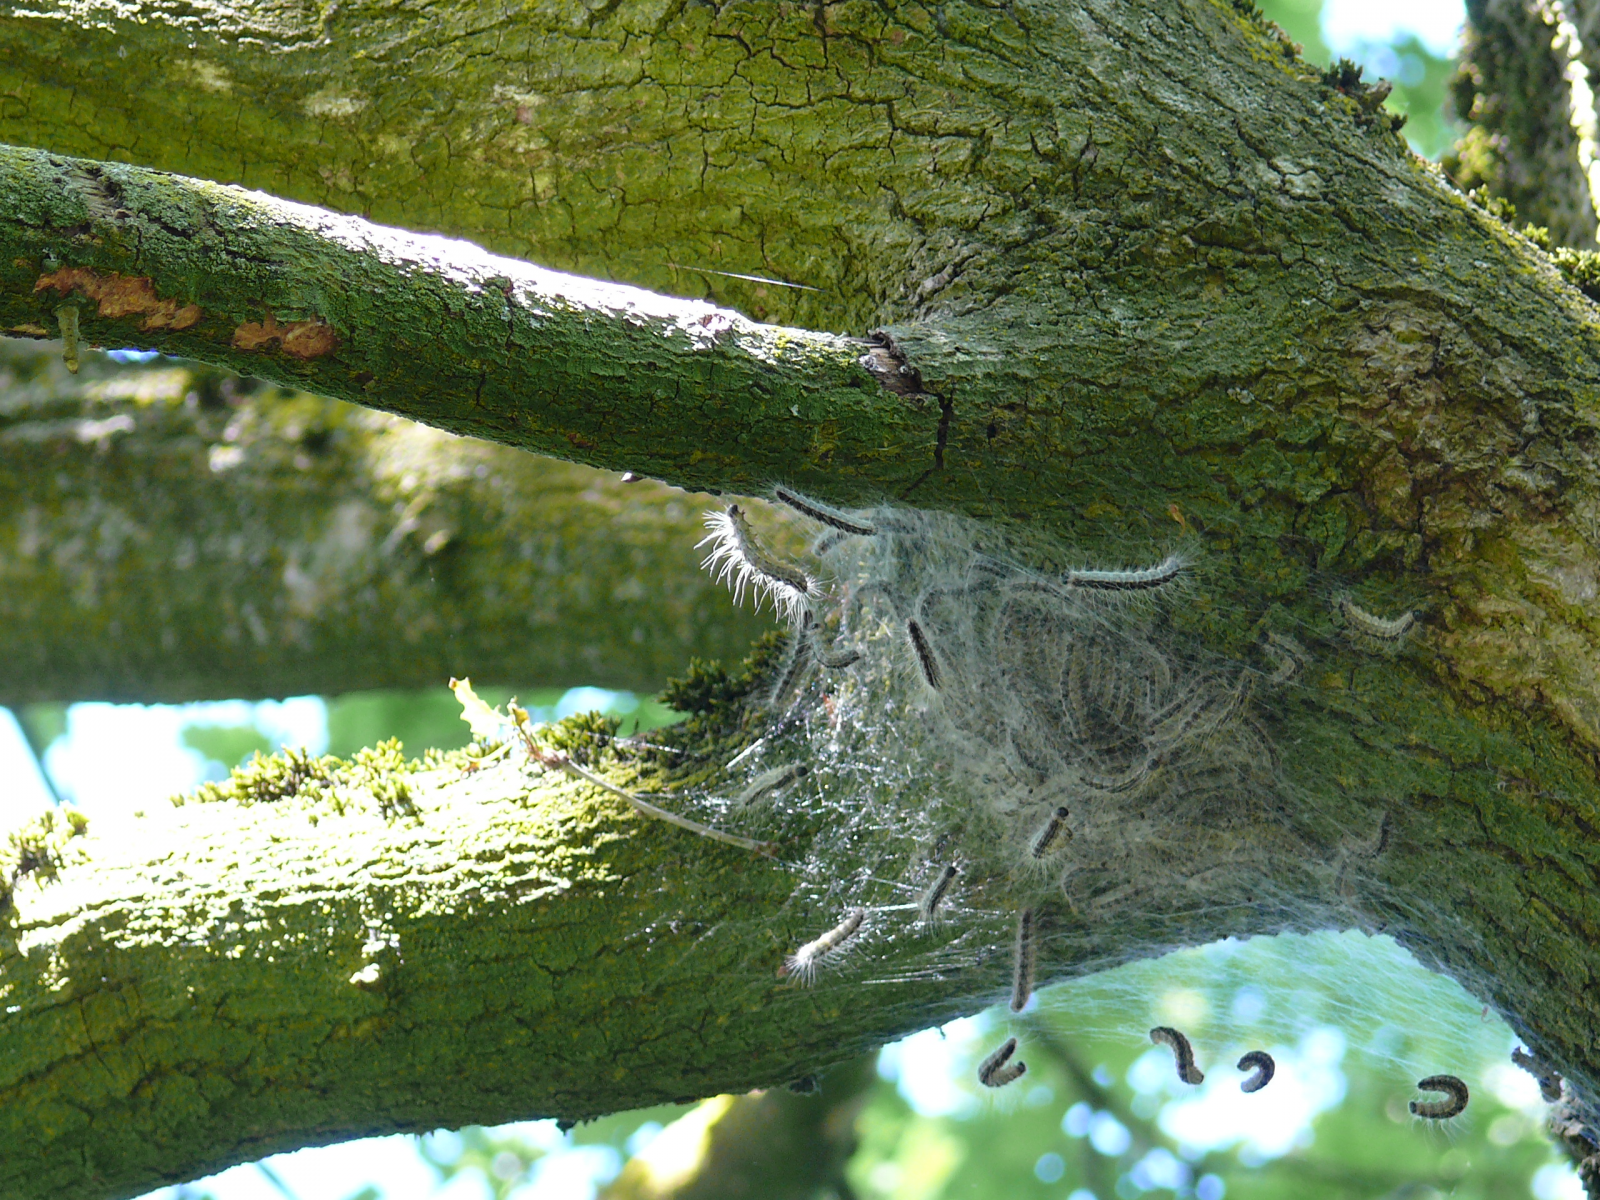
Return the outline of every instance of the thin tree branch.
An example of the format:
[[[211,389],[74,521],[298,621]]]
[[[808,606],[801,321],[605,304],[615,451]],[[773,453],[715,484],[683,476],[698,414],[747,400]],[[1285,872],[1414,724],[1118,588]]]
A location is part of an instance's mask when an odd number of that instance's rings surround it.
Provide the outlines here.
[[[57,337],[63,309],[71,309],[85,343],[147,347],[194,358],[543,454],[616,465],[688,486],[761,486],[785,464],[797,477],[815,471],[817,425],[826,419],[843,433],[827,451],[830,470],[848,473],[886,449],[932,446],[938,408],[890,391],[882,380],[902,387],[885,355],[867,343],[827,334],[763,325],[712,305],[549,271],[459,242],[416,235],[237,189],[120,165],[91,163],[8,146],[0,149],[0,330],[19,336]]]

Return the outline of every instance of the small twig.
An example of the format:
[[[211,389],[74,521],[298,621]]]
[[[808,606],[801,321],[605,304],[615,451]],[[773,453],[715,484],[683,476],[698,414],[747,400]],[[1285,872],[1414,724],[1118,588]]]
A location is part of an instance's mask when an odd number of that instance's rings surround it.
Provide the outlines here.
[[[275,1171],[270,1168],[263,1162],[257,1162],[256,1167],[257,1171],[278,1191],[289,1200],[298,1200],[297,1195]]]
[[[615,786],[572,761],[565,754],[557,754],[555,763],[541,759],[545,766],[554,765],[567,772],[627,801],[641,814],[659,819],[704,837],[772,857],[778,852],[775,844],[724,832],[651,804],[634,794]]]
[[[777,845],[724,832],[651,804],[637,795],[619,787],[578,765],[566,753],[539,746],[520,719],[517,728],[531,758],[548,769],[558,769],[625,800],[640,814],[664,821],[704,837],[772,857],[777,853]]]

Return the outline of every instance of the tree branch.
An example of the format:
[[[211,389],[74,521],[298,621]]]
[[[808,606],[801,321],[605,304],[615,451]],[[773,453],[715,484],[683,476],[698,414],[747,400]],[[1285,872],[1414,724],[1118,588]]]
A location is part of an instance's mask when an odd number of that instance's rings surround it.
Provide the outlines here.
[[[301,393],[281,392],[191,364],[125,365],[90,356],[75,378],[61,368],[59,352],[12,341],[0,352],[0,704],[60,700],[179,701],[212,697],[331,694],[378,687],[439,687],[454,674],[514,687],[596,685],[653,693],[690,658],[736,658],[769,626],[701,573],[694,550],[708,499],[448,434]]]
[[[87,343],[147,346],[404,415],[444,429],[546,454],[616,465],[688,486],[723,486],[788,472],[803,480],[822,461],[846,475],[890,454],[919,469],[935,438],[937,407],[887,390],[864,361],[898,385],[884,354],[867,344],[825,334],[760,325],[728,310],[551,272],[454,242],[425,238],[234,189],[135,168],[89,163],[9,147],[0,151],[0,329],[22,336],[54,336],[67,307]],[[824,423],[839,430],[831,445],[819,444],[817,428]]]
[[[776,861],[634,815],[626,803],[560,772],[543,773],[521,751],[469,773],[461,755],[428,772],[379,754],[354,767],[282,759],[250,776],[249,802],[191,803],[57,841],[43,871],[22,876],[0,925],[0,1192],[15,1199],[125,1196],[297,1146],[365,1135],[547,1116],[570,1118],[793,1081],[860,1054],[897,1033],[980,1005],[1004,968],[969,963],[897,985],[891,1004],[865,976],[818,991],[779,977],[783,953],[809,937],[822,914],[793,895],[796,856],[807,852],[803,820],[785,832],[785,855]],[[662,769],[647,753],[600,750],[580,739],[618,782],[653,787]],[[881,936],[874,969],[917,962],[925,942]],[[661,801],[708,816],[704,804],[678,798]]]
[[[1586,71],[1597,50],[1585,32],[1581,39],[1587,58],[1572,62],[1570,43],[1560,36],[1555,11],[1519,0],[1474,0],[1468,6],[1470,25],[1461,65],[1453,87],[1458,115],[1471,122],[1471,129],[1447,163],[1454,176],[1465,188],[1481,187],[1514,203],[1519,220],[1548,228],[1554,244],[1583,249],[1594,248],[1596,227],[1595,204],[1573,121],[1568,70]],[[1570,3],[1565,9],[1583,22],[1580,4]]]

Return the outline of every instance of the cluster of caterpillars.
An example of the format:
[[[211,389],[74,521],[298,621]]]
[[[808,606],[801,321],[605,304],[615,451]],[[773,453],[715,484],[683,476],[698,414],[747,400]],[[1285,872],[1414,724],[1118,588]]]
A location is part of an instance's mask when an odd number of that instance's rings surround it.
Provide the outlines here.
[[[1017,627],[1050,644],[1060,666],[1063,711],[1028,728],[996,730],[1020,777],[1036,771],[1040,784],[1014,818],[1035,823],[1015,831],[1018,854],[1027,862],[1041,864],[1072,841],[1071,808],[1051,796],[1062,785],[1044,782],[1052,777],[1089,802],[1135,794],[1165,767],[1180,771],[1224,730],[1251,725],[1244,713],[1251,684],[1248,672],[1231,681],[1220,671],[1195,671],[1184,679],[1156,648],[1093,615],[1094,599],[1158,594],[1182,581],[1189,563],[1175,553],[1150,566],[1114,569],[1080,568],[1042,576],[975,552],[956,575],[916,584],[915,597],[891,606],[907,660],[932,697],[980,694],[987,675],[940,639],[976,634],[980,651],[1008,650],[1021,665],[1031,652]],[[775,708],[811,669],[844,670],[862,660],[860,650],[828,646],[815,605],[831,593],[814,575],[763,548],[739,504],[707,515],[704,566],[741,598],[746,590],[773,601],[792,629],[790,658],[771,695]],[[772,494],[779,503],[825,528],[813,551],[824,556],[851,538],[905,537],[882,543],[889,559],[919,536],[918,518],[884,511],[867,517],[841,511],[780,485]],[[836,926],[788,955],[782,973],[806,982],[845,953],[866,926],[869,909],[854,906]],[[1380,648],[1398,647],[1414,628],[1415,614],[1380,618],[1341,595],[1332,602],[1337,618],[1354,641]],[[1029,1001],[1036,973],[1038,910],[1029,904],[1017,916],[1010,1007],[1019,1013]],[[1013,1037],[983,1061],[978,1076],[987,1087],[1001,1087],[1026,1073]],[[806,764],[790,763],[761,773],[738,795],[739,809],[806,776]],[[1275,665],[1267,683],[1284,684],[1304,668],[1303,654],[1290,638],[1269,634],[1262,647]],[[960,873],[956,863],[945,862],[916,904],[922,922],[934,925]],[[1240,1061],[1246,1093],[1262,1089],[1273,1076],[1272,1058],[1254,1050]],[[1172,1046],[1186,1083],[1203,1079],[1181,1033],[1161,1026],[1151,1036]],[[988,736],[987,709],[966,714],[962,736]],[[1447,1116],[1449,1103],[1413,1106],[1419,1116]],[[1078,627],[1054,614],[1079,611],[1092,614]],[[1117,678],[1118,662],[1132,662],[1133,670]]]
[[[1418,1090],[1441,1093],[1446,1098],[1439,1101],[1411,1101],[1409,1107],[1412,1114],[1423,1118],[1441,1120],[1455,1117],[1465,1110],[1470,1098],[1466,1083],[1454,1075],[1440,1074],[1427,1077],[1417,1083]],[[1178,1079],[1186,1085],[1197,1086],[1204,1082],[1205,1074],[1199,1067],[1190,1041],[1180,1030],[1166,1026],[1158,1026],[1149,1031],[1151,1043],[1168,1046],[1173,1052]],[[1026,1073],[1026,1063],[1011,1060],[1017,1047],[1017,1040],[1013,1035],[979,1065],[977,1075],[984,1087],[999,1088],[1014,1081]],[[1241,1091],[1248,1094],[1260,1091],[1273,1079],[1276,1067],[1273,1057],[1265,1050],[1252,1050],[1241,1056],[1236,1065],[1238,1070],[1250,1073],[1240,1086]]]
[[[782,701],[809,669],[843,670],[861,659],[855,649],[836,650],[826,646],[813,604],[827,594],[811,573],[770,553],[758,540],[742,507],[734,504],[706,515],[708,534],[700,546],[709,548],[702,565],[720,581],[729,582],[737,600],[749,589],[759,600],[770,597],[793,631],[791,658],[772,692],[774,703]],[[1101,774],[1081,773],[1086,785],[1111,794],[1136,786],[1169,747],[1186,737],[1204,736],[1206,725],[1225,721],[1241,698],[1236,695],[1220,706],[1209,697],[1190,693],[1179,696],[1152,722],[1151,749],[1146,762]],[[1027,588],[1071,594],[1156,592],[1179,581],[1187,565],[1179,555],[1170,555],[1152,566],[1127,569],[1072,569],[1051,580],[1028,580]],[[846,539],[904,532],[894,519],[868,519],[838,510],[781,485],[772,493],[778,502],[825,528],[816,552],[825,554]],[[908,656],[925,686],[936,694],[946,687],[948,673],[934,629],[920,602],[898,616]],[[861,929],[864,910],[852,909],[838,926],[800,948],[786,960],[785,973],[807,980],[845,948]],[[1026,858],[1041,863],[1071,839],[1069,806],[1053,803],[1027,840]],[[1021,911],[1016,948],[1014,999],[1031,991],[1034,958],[1033,909]],[[804,763],[775,767],[752,780],[735,802],[741,808],[805,775]],[[923,923],[932,925],[959,872],[953,863],[943,865],[917,905]]]
[[[1465,1082],[1453,1075],[1437,1074],[1419,1080],[1418,1090],[1438,1093],[1446,1097],[1438,1101],[1411,1101],[1409,1107],[1411,1114],[1427,1119],[1440,1120],[1452,1118],[1463,1112],[1469,1101],[1469,1089]],[[1205,1074],[1199,1067],[1190,1041],[1182,1032],[1172,1027],[1158,1026],[1149,1031],[1151,1043],[1168,1046],[1173,1052],[1178,1079],[1188,1086],[1198,1086],[1204,1082]],[[1012,1060],[1018,1045],[1013,1035],[981,1062],[976,1073],[981,1084],[991,1088],[1003,1087],[1026,1074],[1026,1063]],[[1275,1060],[1265,1050],[1251,1050],[1242,1055],[1236,1065],[1238,1070],[1250,1073],[1240,1086],[1241,1092],[1249,1094],[1261,1091],[1275,1077]],[[1541,1076],[1541,1090],[1547,1100],[1553,1098]],[[1518,1051],[1513,1054],[1513,1060],[1524,1066]],[[1554,1097],[1559,1098],[1559,1080],[1557,1076]]]
[[[949,694],[943,705],[958,737],[998,742],[1015,778],[1025,781],[1008,821],[1036,822],[1013,834],[1022,862],[1042,866],[1072,840],[1071,809],[1049,795],[1064,788],[1083,795],[1094,820],[1094,800],[1131,798],[1155,788],[1163,768],[1204,781],[1205,763],[1196,759],[1224,740],[1218,734],[1239,726],[1252,754],[1264,742],[1245,713],[1252,679],[1212,670],[1179,675],[1157,649],[1105,622],[1094,599],[1159,594],[1182,581],[1189,564],[1176,553],[1146,567],[1107,569],[1087,566],[1044,576],[973,551],[952,577],[899,580],[902,599],[890,605],[908,661],[931,697]],[[707,513],[704,567],[742,598],[747,589],[785,614],[792,632],[790,658],[771,695],[777,707],[808,670],[844,671],[861,660],[860,649],[827,645],[816,606],[831,593],[811,572],[774,554],[760,543],[742,507]],[[924,553],[925,532],[916,514],[844,512],[779,485],[773,499],[823,528],[814,552],[824,556],[851,538],[884,539],[882,554]],[[1016,728],[997,727],[985,703],[995,681],[975,671],[1009,671],[1020,687],[1036,682],[1030,638],[1059,658],[1062,708]],[[1340,596],[1335,611],[1353,637],[1396,644],[1408,634],[1415,616],[1381,619]],[[862,922],[849,918],[793,954],[788,972],[809,979],[859,932]],[[772,768],[750,781],[734,803],[737,810],[790,784],[809,772],[803,762]],[[1276,665],[1267,683],[1284,683],[1304,668],[1301,652],[1291,639],[1270,634],[1262,647]],[[942,864],[918,905],[923,922],[933,924],[959,873],[955,864]],[[1024,932],[1017,939],[1016,976],[1032,978],[1033,939]],[[978,651],[967,648],[966,663],[940,638],[972,633],[978,620]],[[1059,613],[1089,613],[1080,627],[1062,622]],[[1019,692],[1012,702],[1026,706],[1037,698]],[[1027,908],[1018,920],[1026,931],[1034,916]]]

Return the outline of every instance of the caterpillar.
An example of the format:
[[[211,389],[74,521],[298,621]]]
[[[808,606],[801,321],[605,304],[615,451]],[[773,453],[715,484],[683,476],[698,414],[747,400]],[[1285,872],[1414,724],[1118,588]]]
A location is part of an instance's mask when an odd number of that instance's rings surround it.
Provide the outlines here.
[[[1010,1007],[1013,1012],[1022,1012],[1032,994],[1035,970],[1035,949],[1033,937],[1034,913],[1033,909],[1023,909],[1019,915],[1016,938],[1014,979]]]
[[[805,618],[805,633],[810,653],[824,669],[835,670],[847,668],[863,657],[860,651],[852,649],[833,652],[824,649],[819,634],[819,628],[814,614],[808,611]]]
[[[1196,1065],[1191,1045],[1185,1035],[1172,1027],[1156,1027],[1151,1030],[1149,1035],[1152,1043],[1169,1045],[1174,1052],[1178,1076],[1182,1082],[1191,1085],[1200,1085],[1204,1079],[1204,1074]]]
[[[1290,682],[1300,674],[1305,664],[1305,652],[1295,640],[1285,635],[1271,633],[1264,639],[1263,648],[1277,663],[1276,669],[1268,679],[1270,685],[1281,686]]]
[[[810,665],[813,654],[814,644],[810,636],[795,635],[792,639],[791,657],[787,668],[774,686],[769,698],[769,706],[776,707],[803,676]]]
[[[983,1086],[991,1088],[1003,1087],[1026,1074],[1026,1063],[1020,1061],[1007,1065],[1017,1046],[1017,1039],[1012,1035],[1000,1047],[983,1060],[977,1071],[978,1079]]]
[[[809,773],[809,768],[803,764],[790,764],[767,771],[756,777],[734,802],[738,805],[743,806],[796,780],[805,778]]]
[[[855,650],[848,650],[830,654],[822,652],[819,646],[816,651],[816,655],[819,665],[828,670],[840,670],[848,667],[860,660],[862,656],[860,652]]]
[[[920,625],[914,617],[906,622],[907,634],[917,657],[919,665],[927,685],[934,690],[938,690],[940,686],[940,670],[931,647]]]
[[[1448,1099],[1441,1101],[1411,1101],[1409,1105],[1410,1112],[1414,1115],[1429,1119],[1449,1119],[1459,1114],[1468,1106],[1469,1092],[1467,1085],[1460,1079],[1451,1075],[1442,1074],[1424,1078],[1417,1083],[1418,1090],[1439,1092],[1447,1095]]]
[[[1336,609],[1352,630],[1368,638],[1387,643],[1399,643],[1412,629],[1416,620],[1416,614],[1410,610],[1395,618],[1389,619],[1381,618],[1361,608],[1348,596],[1339,596],[1336,601]]]
[[[774,606],[786,609],[791,620],[798,622],[805,610],[806,598],[821,594],[814,579],[798,568],[775,560],[759,546],[740,506],[731,503],[724,512],[707,512],[704,525],[710,532],[696,545],[697,549],[709,544],[712,548],[700,565],[720,582],[730,577],[736,603],[741,602],[745,586],[749,586],[756,595],[758,608],[762,596],[772,595]]]
[[[854,520],[838,510],[803,496],[783,486],[774,488],[774,496],[780,502],[817,522],[849,535],[872,536],[878,532],[875,526]]]
[[[1174,582],[1181,574],[1186,564],[1178,555],[1170,555],[1160,563],[1148,568],[1112,570],[1073,570],[1066,573],[1063,582],[1069,587],[1096,590],[1128,591],[1157,589]]]
[[[951,864],[945,867],[939,876],[920,898],[918,907],[921,919],[925,924],[932,924],[936,921],[938,909],[958,871],[955,865]]]
[[[1116,794],[1127,791],[1139,785],[1149,775],[1154,760],[1147,758],[1139,764],[1118,776],[1105,776],[1093,774],[1080,769],[1080,778],[1085,786],[1106,794]]]
[[[838,531],[830,531],[817,540],[811,547],[811,552],[818,557],[824,557],[853,535]]]
[[[1512,1050],[1511,1057],[1513,1063],[1534,1076],[1538,1083],[1541,1096],[1546,1102],[1553,1103],[1561,1099],[1562,1078],[1558,1073],[1541,1068],[1540,1064],[1528,1053],[1519,1047]]]
[[[1265,1087],[1273,1078],[1275,1071],[1275,1063],[1271,1055],[1264,1051],[1257,1050],[1247,1052],[1238,1060],[1237,1068],[1242,1071],[1255,1071],[1253,1075],[1241,1083],[1240,1090],[1245,1093],[1254,1093]]]
[[[1244,675],[1220,691],[1215,690],[1217,681],[1215,673],[1199,680],[1152,719],[1152,730],[1145,740],[1146,748],[1153,752],[1158,762],[1164,754],[1179,746],[1205,740],[1231,721],[1248,702],[1252,689],[1252,682]]]
[[[856,908],[851,910],[839,924],[816,939],[803,945],[792,955],[786,959],[782,974],[797,976],[803,983],[809,983],[826,960],[836,955],[858,933],[866,914],[866,908]]]
[[[1059,806],[1054,811],[1050,818],[1034,837],[1030,846],[1031,856],[1035,859],[1043,859],[1052,851],[1065,827],[1065,822],[1070,812],[1066,806]],[[1071,831],[1066,831],[1069,839]]]

